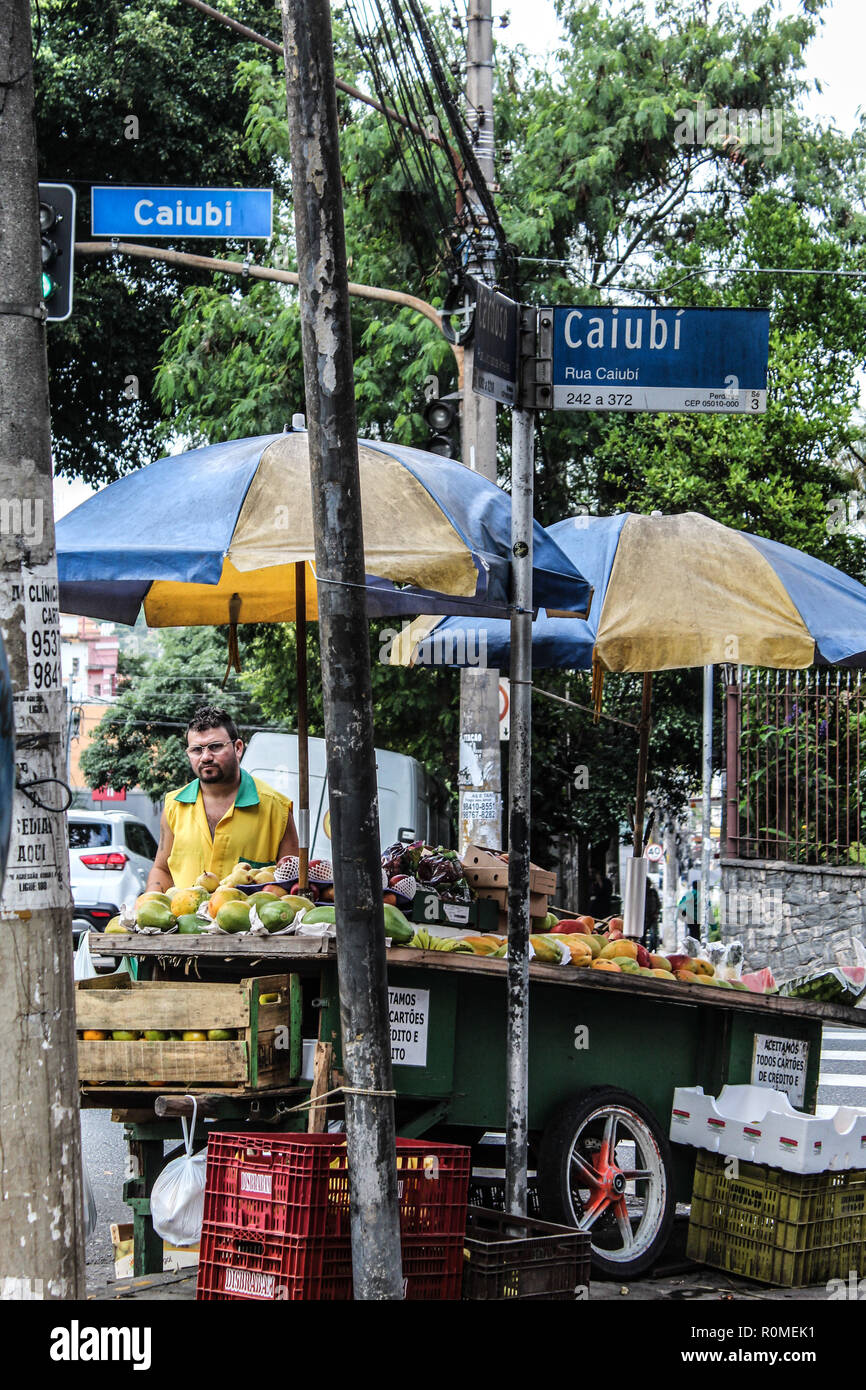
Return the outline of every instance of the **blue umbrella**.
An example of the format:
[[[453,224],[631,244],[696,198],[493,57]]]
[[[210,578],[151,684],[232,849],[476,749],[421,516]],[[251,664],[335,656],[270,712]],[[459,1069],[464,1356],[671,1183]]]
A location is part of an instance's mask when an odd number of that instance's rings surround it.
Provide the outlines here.
[[[295,619],[295,566],[306,564],[305,613],[312,620],[317,612],[307,432],[295,432],[219,444],[160,460],[117,481],[64,517],[56,526],[61,610],[132,624],[142,607],[151,626],[218,624],[233,621],[283,621]],[[360,441],[359,450],[369,614],[412,614],[435,605],[437,612],[508,616],[511,551],[511,499],[502,489],[455,461],[381,441]],[[590,589],[575,565],[536,523],[533,604],[557,610],[586,612]]]

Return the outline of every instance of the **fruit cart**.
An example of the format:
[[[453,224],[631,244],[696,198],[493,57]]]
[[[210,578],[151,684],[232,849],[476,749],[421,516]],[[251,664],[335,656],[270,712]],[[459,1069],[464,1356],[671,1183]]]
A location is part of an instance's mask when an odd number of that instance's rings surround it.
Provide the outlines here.
[[[822,1024],[862,1026],[863,1014],[847,1006],[697,987],[691,984],[532,962],[530,972],[529,1129],[542,1213],[549,1220],[583,1227],[591,1232],[594,1273],[629,1278],[654,1264],[669,1238],[677,1204],[691,1200],[695,1150],[667,1142],[675,1086],[699,1086],[715,1096],[723,1085],[752,1082],[757,1039],[799,1040],[805,1062],[801,1108],[813,1113],[817,1091]],[[503,960],[390,946],[388,963],[397,1129],[407,1139],[433,1134],[475,1146],[485,1132],[504,1129],[506,1109],[505,1062],[506,972]],[[286,976],[286,1044],[300,1057],[298,1030],[329,1060],[328,1075],[316,1078],[317,1093],[330,1091],[341,1083],[340,1023],[335,944],[325,937],[104,937],[91,934],[93,956],[138,956],[140,974],[187,982]],[[311,1071],[294,1062],[290,1070],[308,1072],[251,1089],[242,1085],[150,1081],[147,1086],[109,1081],[82,1085],[82,1105],[112,1108],[114,1118],[126,1124],[135,1166],[125,1193],[136,1219],[136,1274],[161,1268],[161,1246],[148,1226],[148,1193],[163,1162],[163,1140],[176,1138],[184,1094],[196,1094],[203,1113],[216,1128],[307,1129]]]

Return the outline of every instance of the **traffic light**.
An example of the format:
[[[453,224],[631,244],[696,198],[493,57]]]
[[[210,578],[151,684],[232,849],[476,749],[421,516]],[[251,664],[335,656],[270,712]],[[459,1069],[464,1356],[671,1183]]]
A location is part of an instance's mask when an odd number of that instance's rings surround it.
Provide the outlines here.
[[[62,321],[69,317],[72,309],[76,195],[73,189],[67,184],[39,183],[39,215],[41,246],[41,297],[46,307],[47,321]]]
[[[424,418],[431,432],[431,436],[426,445],[427,451],[450,459],[459,456],[459,409],[460,405],[459,392],[452,396],[431,400],[424,409]]]

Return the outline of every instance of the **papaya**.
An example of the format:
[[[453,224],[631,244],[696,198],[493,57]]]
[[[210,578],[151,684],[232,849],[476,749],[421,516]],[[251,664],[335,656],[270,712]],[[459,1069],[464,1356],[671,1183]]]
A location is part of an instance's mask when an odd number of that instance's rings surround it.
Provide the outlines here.
[[[709,961],[702,958],[695,958],[692,962],[691,967],[695,973],[705,976],[715,976],[715,971],[714,967]]]
[[[383,907],[384,915],[385,935],[399,944],[405,945],[412,940],[415,934],[415,930],[403,913],[395,906],[385,903]]]
[[[606,937],[593,933],[587,939],[591,947],[593,958],[598,958],[607,943]]]
[[[689,983],[695,983],[699,977],[694,971],[683,968],[674,971],[677,980]]]
[[[159,901],[148,900],[136,908],[136,924],[142,927],[157,928],[165,932],[175,926],[176,919],[168,906]]]
[[[311,924],[322,923],[334,925],[336,920],[335,914],[337,909],[332,905],[321,905],[315,907],[311,910],[305,912],[304,921],[304,925]],[[415,935],[413,930],[410,935]],[[391,909],[395,911],[398,909]]]
[[[178,934],[199,934],[205,930],[205,925],[201,918],[194,914],[185,914],[178,918]]]
[[[619,965],[620,969],[623,973],[634,974],[639,974],[642,968],[638,965],[636,960],[629,956],[619,956],[615,958],[615,963]]]
[[[172,893],[171,902],[171,911],[176,918],[195,913],[201,904],[209,895],[203,887],[195,887],[187,889],[180,889]]]
[[[264,900],[256,903],[256,910],[259,918],[268,931],[279,930],[292,924],[299,910],[297,907],[293,906],[291,898],[279,899],[269,898],[269,895],[261,895]]]
[[[248,901],[227,901],[219,909],[216,915],[217,925],[225,931],[233,933],[248,931],[250,924],[250,910]]]
[[[603,959],[610,959],[618,957],[626,957],[636,961],[637,953],[637,943],[629,940],[619,939],[606,944],[600,954]]]
[[[591,968],[595,970],[622,973],[620,965],[611,959],[600,959],[593,960]]]
[[[165,907],[170,907],[171,901],[167,893],[160,892],[155,890],[150,890],[139,895],[135,903],[136,912],[145,902],[156,901],[161,902]]]
[[[216,918],[222,906],[233,901],[246,902],[246,897],[239,888],[231,887],[221,887],[211,895],[208,904],[208,910],[211,917]]]
[[[464,944],[470,946],[473,954],[484,956],[492,955],[498,948],[500,944],[499,940],[496,938],[480,936],[482,937],[467,937],[461,938]]]
[[[655,968],[650,972],[654,977],[671,981],[675,978],[673,974],[669,969]]]
[[[562,957],[557,945],[545,936],[531,935],[529,939],[535,951],[535,957],[540,963],[561,964]]]

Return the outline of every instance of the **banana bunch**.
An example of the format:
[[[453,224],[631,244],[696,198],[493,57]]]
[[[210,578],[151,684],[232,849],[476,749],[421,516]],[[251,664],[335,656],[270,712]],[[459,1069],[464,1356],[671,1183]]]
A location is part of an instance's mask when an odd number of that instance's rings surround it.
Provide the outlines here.
[[[412,940],[408,943],[410,947],[426,950],[449,952],[473,953],[471,946],[466,945],[462,939],[457,937],[445,938],[431,936],[426,928],[419,926]]]

